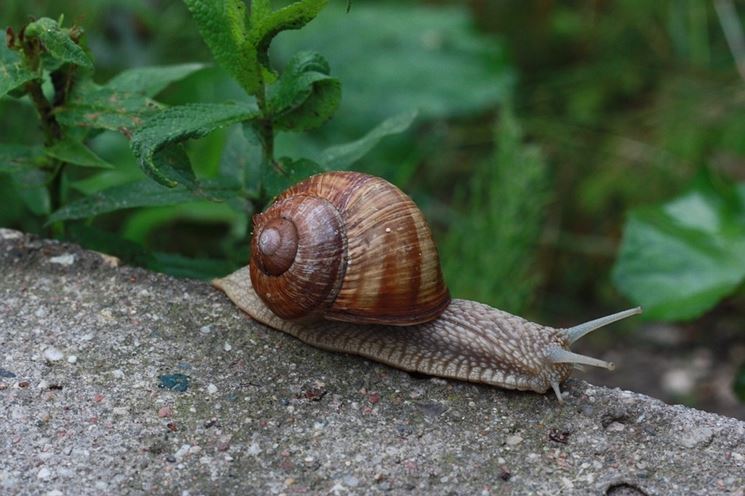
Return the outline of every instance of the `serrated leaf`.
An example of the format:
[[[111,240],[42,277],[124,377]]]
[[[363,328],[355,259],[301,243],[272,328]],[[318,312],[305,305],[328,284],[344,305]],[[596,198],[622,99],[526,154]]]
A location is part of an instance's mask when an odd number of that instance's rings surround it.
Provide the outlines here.
[[[387,136],[400,133],[408,129],[416,117],[417,111],[403,113],[385,120],[361,138],[353,142],[330,147],[323,151],[321,158],[321,164],[325,169],[338,170],[347,168],[361,158],[367,153],[382,139]]]
[[[32,38],[37,37],[43,44],[48,53],[55,59],[61,62],[69,63],[88,68],[92,68],[93,64],[91,60],[82,48],[73,41],[70,37],[69,30],[62,29],[55,20],[48,18],[41,18],[28,24],[24,32],[26,37]]]
[[[168,108],[148,117],[134,133],[132,137],[131,147],[143,170],[151,177],[162,184],[169,186],[176,186],[181,181],[160,170],[154,158],[156,152],[167,145],[203,136],[216,129],[239,122],[252,119],[260,114],[255,104],[242,102],[234,104],[193,104]]]
[[[154,97],[172,83],[185,78],[190,75],[204,68],[205,64],[193,63],[185,64],[165,66],[140,67],[126,70],[120,73],[108,81],[105,86],[109,89],[117,92],[138,94],[150,98]]]
[[[272,198],[288,188],[292,185],[324,170],[319,164],[307,159],[292,159],[285,157],[277,160],[282,169],[281,171],[274,167],[265,167],[262,176],[262,182],[264,190],[269,198]]]
[[[17,53],[7,47],[5,43],[0,43],[0,98],[12,92],[38,76],[35,73],[26,67]]]
[[[43,148],[37,146],[33,146],[12,144],[0,144],[0,173],[13,173],[20,172],[27,169],[35,167],[43,156]]]
[[[243,0],[183,0],[197,23],[201,35],[210,49],[216,61],[235,78],[248,93],[254,95],[261,89],[261,74],[255,48],[248,39],[247,18]]]
[[[631,212],[625,228],[619,256],[613,271],[613,279],[618,288],[633,301],[644,307],[646,317],[668,320],[679,320],[697,317],[715,305],[720,299],[734,291],[745,279],[745,209],[734,188],[724,188],[730,191],[715,190],[710,184],[699,182],[693,190],[664,205],[637,209]]]
[[[251,27],[249,36],[252,44],[257,50],[259,59],[264,66],[268,68],[267,52],[273,38],[283,30],[296,30],[301,28],[316,17],[321,10],[326,6],[328,0],[300,0],[271,13],[267,2],[263,2],[252,11]]]
[[[330,70],[327,62],[320,54],[313,52],[300,52],[293,57],[275,85],[270,88],[269,95],[269,108],[277,129],[300,131],[311,129],[319,126],[331,118],[336,110],[341,99],[341,86],[338,80],[329,75]]]
[[[56,143],[52,146],[45,149],[47,155],[73,165],[106,169],[114,169],[113,165],[105,161],[84,144],[78,141],[71,139],[66,139]]]
[[[171,205],[200,199],[227,200],[237,195],[240,190],[240,186],[233,178],[218,178],[200,182],[190,189],[183,186],[179,186],[172,188],[165,187],[151,180],[144,180],[115,187],[96,193],[64,207],[53,213],[49,218],[48,223],[64,220],[87,218],[118,210],[137,207]]]

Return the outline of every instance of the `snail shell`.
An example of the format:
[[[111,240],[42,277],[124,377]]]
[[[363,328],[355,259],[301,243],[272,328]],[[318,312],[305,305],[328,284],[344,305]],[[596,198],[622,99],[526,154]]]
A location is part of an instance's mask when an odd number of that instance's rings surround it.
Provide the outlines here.
[[[356,172],[332,172],[314,176],[288,189],[263,213],[254,216],[254,232],[251,245],[250,277],[258,295],[277,316],[288,320],[321,318],[359,323],[373,323],[405,326],[431,321],[442,313],[450,301],[449,293],[444,283],[437,250],[426,220],[412,200],[392,184],[380,178]]]

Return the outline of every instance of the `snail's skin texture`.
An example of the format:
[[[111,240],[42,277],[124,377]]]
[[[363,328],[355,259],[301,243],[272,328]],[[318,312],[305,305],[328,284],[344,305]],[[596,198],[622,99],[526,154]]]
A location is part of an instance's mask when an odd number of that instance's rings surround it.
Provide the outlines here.
[[[543,393],[552,387],[561,402],[559,384],[569,377],[574,364],[581,363],[613,369],[613,364],[571,353],[568,349],[571,343],[592,329],[640,311],[634,309],[567,330],[543,326],[477,302],[454,299],[439,318],[431,322],[407,327],[326,321],[300,322],[285,320],[275,315],[256,294],[251,284],[248,268],[242,268],[227,277],[213,281],[237,306],[261,323],[282,331],[318,348],[358,355],[404,370],[471,382],[488,384],[510,389],[527,390]]]

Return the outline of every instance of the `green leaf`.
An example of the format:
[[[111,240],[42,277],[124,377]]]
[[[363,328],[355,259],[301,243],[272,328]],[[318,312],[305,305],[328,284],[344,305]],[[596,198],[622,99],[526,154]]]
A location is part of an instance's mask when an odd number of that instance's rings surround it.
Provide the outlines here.
[[[55,110],[58,121],[65,126],[87,128],[112,130],[120,132],[129,137],[135,128],[140,125],[145,117],[163,106],[140,94],[123,91],[105,86],[100,86],[88,80],[83,80],[77,84],[65,105]]]
[[[734,187],[715,186],[708,181],[699,181],[690,192],[663,205],[632,210],[624,230],[624,237],[613,273],[613,279],[618,288],[633,301],[644,307],[646,317],[668,320],[683,320],[697,317],[718,303],[720,299],[732,293],[745,280],[745,203]]]
[[[233,76],[248,93],[254,95],[261,89],[261,74],[255,49],[248,39],[247,18],[245,11],[245,5],[243,0],[184,0],[197,23],[201,35],[210,49],[216,61]]]
[[[45,216],[50,212],[51,203],[47,185],[50,179],[47,172],[38,168],[44,161],[43,147],[9,144],[0,144],[0,173],[7,173],[10,177],[10,182],[14,191],[21,199],[28,209],[36,215]]]
[[[57,60],[62,62],[75,64],[82,67],[93,68],[93,63],[84,50],[71,39],[69,30],[60,28],[56,20],[48,18],[41,18],[28,24],[24,32],[26,37],[32,38],[37,37],[43,44],[48,53]]]
[[[153,166],[161,176],[175,184],[180,184],[192,189],[196,183],[196,177],[189,158],[182,143],[169,143],[164,146],[156,150],[152,157],[152,162]]]
[[[96,154],[89,148],[81,142],[70,139],[66,139],[56,143],[52,146],[45,149],[46,154],[49,156],[70,164],[85,167],[90,167],[108,169],[112,169],[115,167],[104,160]]]
[[[316,17],[321,10],[326,6],[328,0],[301,0],[293,3],[276,11],[271,12],[268,2],[260,2],[252,11],[251,19],[250,40],[257,51],[259,59],[265,67],[269,66],[266,56],[271,42],[276,35],[282,31],[300,29]]]
[[[0,43],[0,98],[13,91],[21,87],[26,83],[36,78],[38,76],[27,67],[16,52],[8,48],[5,43]]]
[[[142,67],[125,70],[108,81],[105,86],[110,90],[123,93],[132,93],[152,98],[162,91],[169,85],[190,75],[204,68],[205,64],[193,63],[176,65],[164,66]]]
[[[361,138],[350,143],[330,147],[323,151],[321,158],[321,164],[327,169],[338,170],[346,168],[360,159],[367,153],[382,139],[387,136],[400,133],[408,129],[417,115],[416,111],[403,113],[385,120]]]
[[[42,147],[34,146],[11,144],[0,144],[0,173],[14,173],[33,168],[42,160],[44,151]]]
[[[242,125],[234,127],[229,135],[220,160],[219,171],[220,176],[233,177],[248,190],[253,186],[257,186],[263,158],[263,151],[260,142],[250,126]]]
[[[300,131],[316,128],[331,118],[336,110],[341,99],[341,86],[338,80],[329,76],[330,69],[328,63],[320,54],[313,52],[299,52],[289,63],[275,85],[270,88],[269,95],[269,108],[277,129]]]
[[[242,102],[234,104],[193,104],[168,108],[147,117],[140,127],[136,129],[132,137],[131,147],[143,170],[151,177],[162,184],[169,186],[174,186],[183,182],[167,170],[162,168],[163,164],[155,160],[155,153],[167,145],[184,141],[188,139],[201,137],[216,129],[239,122],[255,118],[260,114],[255,104]]]
[[[313,161],[305,159],[300,159],[294,160],[283,156],[278,162],[281,166],[282,170],[272,167],[265,167],[263,171],[262,180],[263,188],[270,199],[274,197],[294,184],[307,178],[310,176],[325,171],[322,167]]]
[[[48,172],[38,169],[30,169],[10,174],[15,190],[29,209],[36,215],[45,216],[49,214],[51,210],[51,200],[47,186],[50,181],[50,176]]]
[[[271,0],[252,0],[250,8],[249,21],[255,22],[266,17],[272,13]]]
[[[240,190],[240,186],[233,178],[217,178],[200,182],[191,189],[181,186],[171,188],[165,187],[150,180],[144,180],[115,187],[97,193],[65,206],[52,214],[49,218],[48,223],[64,220],[87,218],[118,210],[137,207],[171,205],[202,199],[221,200],[227,200],[237,195]]]

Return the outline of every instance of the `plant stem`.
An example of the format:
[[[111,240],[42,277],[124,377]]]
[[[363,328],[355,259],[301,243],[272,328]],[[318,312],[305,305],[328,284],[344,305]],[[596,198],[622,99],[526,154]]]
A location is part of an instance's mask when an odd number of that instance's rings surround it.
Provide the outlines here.
[[[257,120],[255,128],[262,147],[262,171],[266,168],[271,167],[275,168],[278,172],[285,172],[281,165],[276,161],[274,155],[274,137],[273,116],[268,108],[266,94],[266,86],[262,76],[260,83],[260,88],[254,95],[262,115],[261,119]],[[264,174],[262,172],[260,182],[258,203],[263,207],[268,201],[266,190],[263,180]],[[261,75],[261,67],[259,67],[259,72]]]
[[[45,146],[51,146],[62,138],[62,131],[58,122],[52,113],[53,107],[43,93],[40,82],[36,79],[26,83],[26,89],[39,115],[45,136]]]

